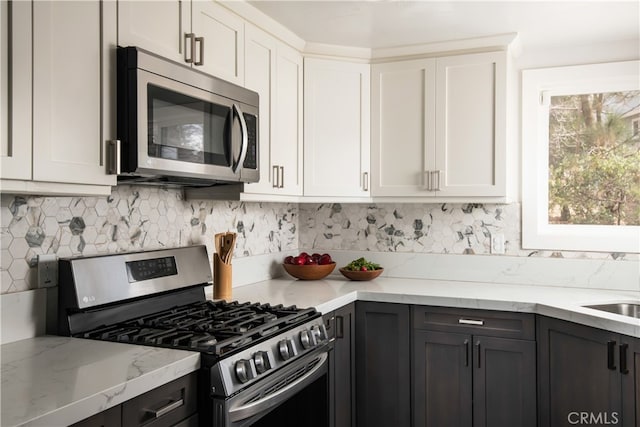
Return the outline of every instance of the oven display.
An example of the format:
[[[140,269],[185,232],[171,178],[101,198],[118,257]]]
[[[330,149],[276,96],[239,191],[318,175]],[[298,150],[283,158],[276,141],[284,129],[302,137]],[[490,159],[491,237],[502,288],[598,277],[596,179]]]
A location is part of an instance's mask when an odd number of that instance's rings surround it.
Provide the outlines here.
[[[178,275],[175,259],[172,255],[167,257],[126,262],[126,266],[129,282],[129,283],[169,276]]]

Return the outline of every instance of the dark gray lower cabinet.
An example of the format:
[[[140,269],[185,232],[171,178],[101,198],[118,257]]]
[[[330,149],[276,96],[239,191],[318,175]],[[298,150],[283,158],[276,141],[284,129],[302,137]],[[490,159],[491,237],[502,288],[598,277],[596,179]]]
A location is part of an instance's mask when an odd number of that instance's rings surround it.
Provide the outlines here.
[[[401,304],[367,302],[357,301],[356,306],[356,419],[358,427],[407,427],[411,425],[410,374],[410,329],[409,306]]]
[[[194,372],[150,391],[123,403],[76,423],[72,427],[136,427],[140,426],[155,427],[194,427],[198,426],[197,405],[197,373]]]
[[[536,423],[536,353],[534,316],[529,314],[481,311],[477,310],[414,306],[413,311],[413,410],[415,426],[479,427],[534,427]]]
[[[331,343],[331,348],[329,356],[329,362],[330,414],[331,426],[340,427],[355,427],[355,360],[355,304],[351,303],[334,311],[324,314],[324,321]]]
[[[640,394],[640,340],[615,333],[555,319],[539,316],[538,321],[538,341],[539,425],[553,427],[581,424],[602,425],[616,425],[626,427],[639,426]]]

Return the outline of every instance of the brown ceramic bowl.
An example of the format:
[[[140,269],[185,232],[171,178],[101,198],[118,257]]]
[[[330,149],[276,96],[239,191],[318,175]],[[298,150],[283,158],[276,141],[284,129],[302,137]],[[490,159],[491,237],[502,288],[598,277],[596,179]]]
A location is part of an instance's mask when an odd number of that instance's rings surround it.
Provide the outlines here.
[[[351,280],[358,281],[364,281],[371,280],[379,276],[385,270],[382,268],[374,270],[360,271],[356,271],[348,270],[344,268],[340,268],[339,270],[343,275]]]
[[[287,273],[296,278],[302,280],[318,280],[323,278],[330,274],[334,269],[337,263],[333,262],[332,263],[323,265],[304,265],[282,264]]]

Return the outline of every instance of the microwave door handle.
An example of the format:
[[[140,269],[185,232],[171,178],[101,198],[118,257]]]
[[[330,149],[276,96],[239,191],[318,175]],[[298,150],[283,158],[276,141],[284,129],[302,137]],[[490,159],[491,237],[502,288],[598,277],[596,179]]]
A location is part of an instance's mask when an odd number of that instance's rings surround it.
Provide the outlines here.
[[[248,133],[246,123],[242,112],[237,104],[233,104],[233,110],[238,117],[240,123],[242,136],[241,148],[239,157],[237,162],[234,166],[232,171],[237,174],[239,170],[242,166],[246,157],[248,146]]]

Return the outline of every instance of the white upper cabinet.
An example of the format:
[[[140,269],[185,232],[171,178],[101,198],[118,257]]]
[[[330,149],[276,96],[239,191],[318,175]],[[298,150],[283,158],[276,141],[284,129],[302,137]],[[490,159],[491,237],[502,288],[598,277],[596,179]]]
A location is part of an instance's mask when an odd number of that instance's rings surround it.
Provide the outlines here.
[[[372,67],[372,192],[374,197],[427,197],[448,200],[471,200],[487,198],[499,199],[506,196],[506,52],[493,52],[379,64]]]
[[[194,63],[200,70],[215,76],[240,85],[244,85],[244,57],[244,21],[236,15],[211,0],[192,0],[192,23],[191,30],[195,37]]]
[[[118,45],[123,47],[132,46],[137,46],[178,62],[182,62],[191,55],[190,46],[190,40],[185,40],[185,34],[191,32],[191,5],[189,1],[173,0],[147,1],[124,1],[118,0]],[[186,47],[188,52],[184,53]]]
[[[96,0],[79,2],[12,2],[11,12],[21,25],[14,21],[12,38],[15,42],[8,65],[12,71],[7,87],[12,87],[7,101],[11,113],[7,121],[8,133],[3,132],[3,161],[2,180],[3,191],[48,194],[108,194],[111,186],[116,184],[116,175],[109,175],[105,164],[107,140],[115,139],[115,74],[116,6],[114,2]],[[26,37],[22,32],[30,32],[34,38]],[[24,171],[16,171],[15,166],[22,166]]]
[[[372,180],[371,184],[373,196],[425,196],[424,179],[426,171],[435,169],[434,155],[435,131],[433,124],[435,105],[428,100],[435,100],[435,59],[427,59],[372,65],[372,89],[371,152]]]
[[[2,179],[30,180],[32,176],[31,161],[32,152],[31,81],[32,58],[31,43],[32,38],[31,3],[22,1],[12,2],[10,7],[8,1],[1,1],[0,6],[0,30],[1,48],[0,91],[1,95],[0,114],[0,173]]]
[[[116,185],[116,176],[106,174],[106,140],[115,139],[115,42],[116,36],[115,5],[109,1],[84,1],[80,2],[34,2],[33,107],[34,132],[33,137],[33,179],[37,181],[62,182],[85,184]]]
[[[304,196],[326,196],[369,197],[370,137],[370,66],[366,64],[314,58],[306,58],[304,64]]]
[[[260,179],[259,183],[245,184],[245,196],[264,199],[263,195],[298,196],[302,194],[302,111],[303,106],[302,95],[303,67],[301,54],[263,31],[247,24],[245,31],[245,87],[258,92],[260,101],[259,133]]]
[[[153,52],[166,58],[192,66],[212,75],[240,85],[244,85],[244,21],[234,14],[212,0],[172,1],[125,1],[118,1],[118,46],[136,46]]]

